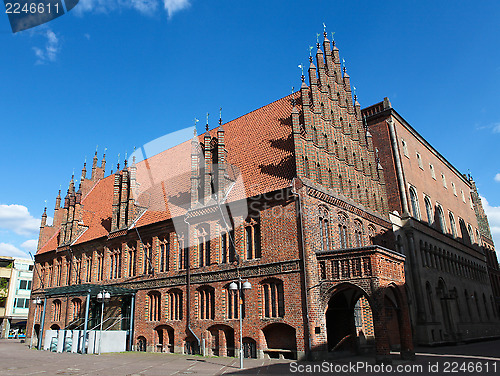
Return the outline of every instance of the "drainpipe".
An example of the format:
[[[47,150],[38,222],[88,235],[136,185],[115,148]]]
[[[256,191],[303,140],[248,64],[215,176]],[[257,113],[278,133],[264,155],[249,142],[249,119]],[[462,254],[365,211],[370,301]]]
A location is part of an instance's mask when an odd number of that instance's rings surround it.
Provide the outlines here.
[[[38,350],[41,350],[43,337],[44,335],[44,330],[45,316],[46,312],[47,298],[45,294],[44,301],[44,305],[42,314],[41,323],[40,334],[38,340]]]
[[[305,245],[304,240],[302,208],[302,198],[300,193],[295,191],[295,177],[292,182],[291,192],[296,196],[296,207],[298,219],[298,223],[300,239],[299,246],[301,249],[302,265],[304,273],[304,281],[305,307],[305,312],[307,324],[305,327],[307,328],[307,357],[309,358],[311,355],[311,335],[309,326],[310,322],[309,313],[309,298],[308,294],[309,290],[309,285],[307,275],[306,264]]]
[[[130,318],[129,335],[129,351],[132,351],[133,339],[133,324],[134,320],[135,300],[135,293],[131,298]]]
[[[87,346],[86,348],[87,340],[88,322],[88,318],[90,302],[90,295],[91,291],[89,288],[86,301],[85,315],[84,324],[83,343],[82,346],[82,354],[85,354],[87,351]]]

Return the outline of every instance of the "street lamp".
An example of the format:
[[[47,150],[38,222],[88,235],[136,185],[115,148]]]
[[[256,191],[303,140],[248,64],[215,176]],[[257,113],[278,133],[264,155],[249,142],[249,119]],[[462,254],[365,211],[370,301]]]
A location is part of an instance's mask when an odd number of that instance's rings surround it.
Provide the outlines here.
[[[33,304],[35,304],[35,310],[33,318],[33,324],[32,328],[30,344],[30,348],[34,347],[33,346],[33,338],[34,334],[35,322],[37,316],[38,306],[42,304],[42,301],[40,297],[38,297],[32,300]]]
[[[243,303],[243,290],[247,290],[253,288],[249,281],[242,282],[241,276],[240,278],[239,276],[238,283],[232,281],[229,286],[229,290],[234,291],[238,291],[239,305],[239,314],[240,336],[240,369],[243,369],[243,355],[244,355],[243,351],[242,334],[242,325]]]
[[[110,299],[110,297],[111,297],[109,292],[105,290],[101,290],[97,295],[97,297],[98,301],[102,301],[101,310],[100,334],[99,339],[99,348],[98,353],[100,356],[101,352],[102,333],[103,325],[104,311],[104,307],[105,301]]]

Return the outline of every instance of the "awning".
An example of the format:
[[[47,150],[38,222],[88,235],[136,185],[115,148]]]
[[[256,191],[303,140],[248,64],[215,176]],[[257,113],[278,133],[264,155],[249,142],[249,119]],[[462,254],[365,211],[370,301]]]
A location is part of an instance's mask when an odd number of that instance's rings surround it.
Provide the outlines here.
[[[136,295],[134,294],[138,291],[134,289],[125,288],[114,285],[83,284],[81,285],[75,285],[65,286],[47,289],[44,295],[48,297],[60,296],[77,295],[81,296],[86,295],[90,292],[91,297],[96,297],[98,293],[105,290],[112,296]]]

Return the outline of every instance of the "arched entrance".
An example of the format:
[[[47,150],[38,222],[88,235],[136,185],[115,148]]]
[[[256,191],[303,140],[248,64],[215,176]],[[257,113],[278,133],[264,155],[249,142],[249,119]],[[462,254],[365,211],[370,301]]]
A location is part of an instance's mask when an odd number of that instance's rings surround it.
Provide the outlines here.
[[[49,328],[52,330],[60,330],[60,329],[59,325],[55,324],[54,324]]]
[[[199,354],[200,354],[200,349],[198,343],[198,341],[191,335],[185,338],[184,350],[184,354],[194,355]]]
[[[243,340],[243,347],[244,357],[247,358],[257,358],[257,353],[256,349],[257,349],[255,340],[249,337],[244,337]]]
[[[390,350],[395,350],[399,351],[401,347],[400,321],[400,308],[397,300],[394,294],[393,289],[389,288],[386,292],[384,299],[384,303],[385,309],[387,330]]]
[[[37,347],[38,345],[38,341],[40,333],[40,326],[39,324],[35,324],[34,327],[34,332],[32,333],[33,339],[32,341],[33,345],[33,346]]]
[[[205,345],[208,351],[211,355],[218,356],[235,356],[235,350],[234,329],[229,326],[225,325],[215,325],[207,329],[206,341]]]
[[[174,353],[174,329],[167,325],[160,325],[155,328],[156,352],[167,352]]]
[[[375,336],[372,311],[370,301],[366,293],[358,287],[347,283],[336,287],[328,303],[326,314],[327,338],[327,347],[329,352],[334,352],[347,351],[352,353],[356,353],[361,351],[366,352],[374,345],[374,340]]]
[[[264,348],[263,352],[271,358],[297,359],[297,353],[296,332],[295,328],[283,323],[275,323],[269,325],[262,329],[265,340]]]
[[[140,336],[137,338],[137,342],[136,351],[145,352],[146,352],[147,345],[147,341],[145,337],[144,336]]]

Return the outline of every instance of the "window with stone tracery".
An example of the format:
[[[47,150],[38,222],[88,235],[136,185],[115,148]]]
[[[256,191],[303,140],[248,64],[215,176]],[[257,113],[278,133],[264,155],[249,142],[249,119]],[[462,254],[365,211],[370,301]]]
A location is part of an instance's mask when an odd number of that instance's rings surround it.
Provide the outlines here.
[[[245,252],[247,260],[256,259],[261,257],[261,239],[260,226],[259,219],[250,218],[244,225],[245,239]]]

